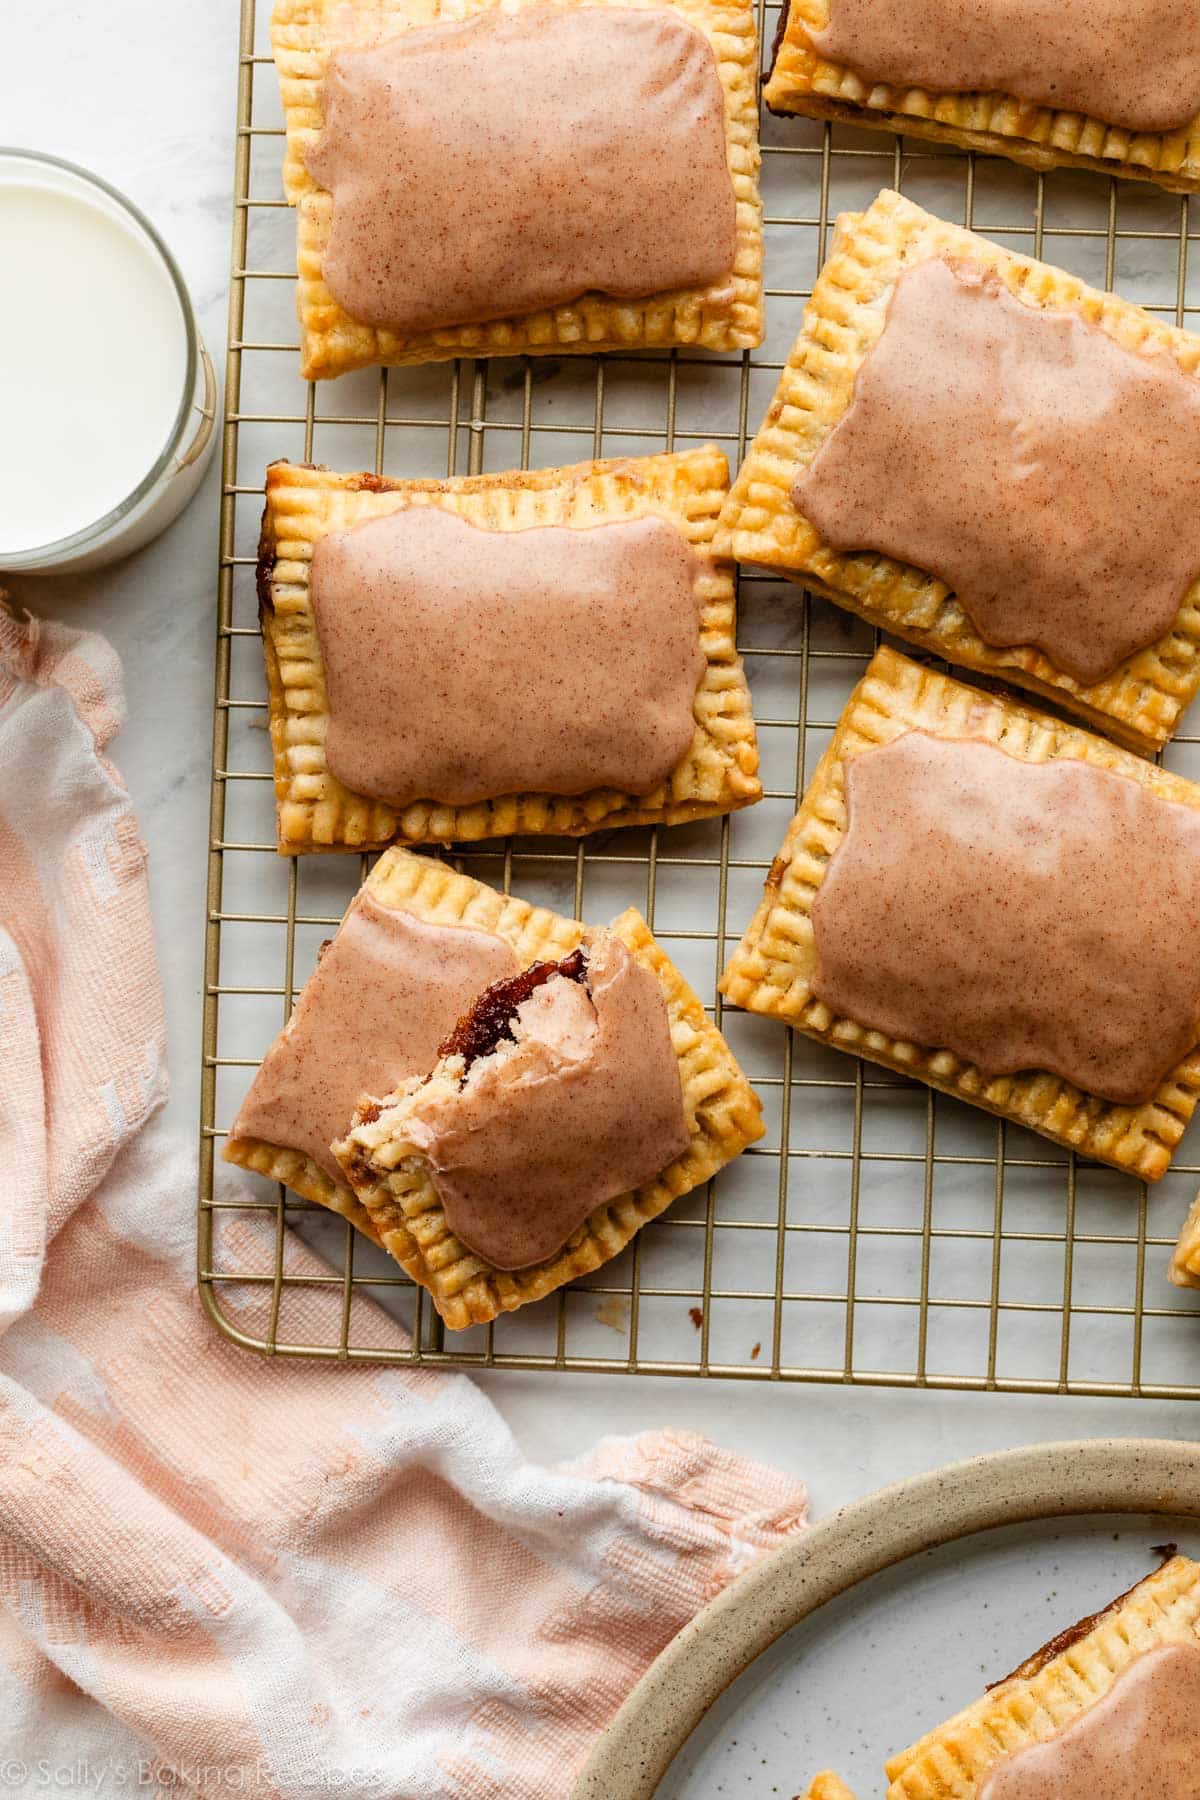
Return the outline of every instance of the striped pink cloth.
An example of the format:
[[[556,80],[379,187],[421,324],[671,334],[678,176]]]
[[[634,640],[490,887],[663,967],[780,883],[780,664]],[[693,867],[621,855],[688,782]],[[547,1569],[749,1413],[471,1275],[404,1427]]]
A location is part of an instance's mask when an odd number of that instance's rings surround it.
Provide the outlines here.
[[[192,1158],[149,1119],[164,1094],[162,1005],[150,927],[144,851],[125,792],[103,753],[120,720],[119,668],[103,641],[0,614],[0,1453],[0,1792],[198,1793],[545,1800],[564,1795],[597,1734],[651,1658],[714,1591],[804,1522],[800,1485],[680,1432],[609,1442],[575,1466],[550,1471],[525,1463],[497,1413],[467,1379],[391,1369],[272,1363],[231,1347],[203,1319],[192,1284]],[[301,1290],[313,1337],[327,1336],[333,1290]],[[253,1327],[262,1290],[242,1289],[224,1300]],[[287,1248],[296,1269],[323,1267],[301,1243]],[[255,1248],[243,1215],[233,1249],[243,1261]],[[378,1342],[401,1341],[397,1326],[377,1312]]]

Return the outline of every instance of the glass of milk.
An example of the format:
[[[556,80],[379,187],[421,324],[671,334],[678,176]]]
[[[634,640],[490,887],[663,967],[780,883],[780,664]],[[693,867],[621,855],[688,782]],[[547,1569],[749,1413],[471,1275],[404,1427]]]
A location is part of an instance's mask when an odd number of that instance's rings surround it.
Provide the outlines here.
[[[114,189],[82,169],[36,152],[0,148],[0,241],[4,271],[0,287],[0,573],[79,571],[113,561],[151,540],[178,514],[202,478],[215,441],[215,380],[179,269],[152,225]]]

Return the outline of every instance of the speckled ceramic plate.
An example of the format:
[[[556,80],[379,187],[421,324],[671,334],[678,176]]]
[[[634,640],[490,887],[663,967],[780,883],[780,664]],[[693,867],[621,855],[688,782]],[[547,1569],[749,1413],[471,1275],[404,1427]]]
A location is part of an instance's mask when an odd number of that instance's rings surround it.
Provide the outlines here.
[[[1200,1444],[1110,1439],[1037,1446],[981,1457],[899,1483],[833,1515],[756,1567],[715,1600],[662,1653],[616,1715],[573,1790],[572,1800],[716,1800],[719,1795],[794,1796],[819,1767],[834,1766],[866,1800],[883,1793],[882,1758],[946,1716],[1064,1626],[1090,1612],[1154,1567],[1153,1545],[1175,1537],[1193,1554],[1200,1554]]]

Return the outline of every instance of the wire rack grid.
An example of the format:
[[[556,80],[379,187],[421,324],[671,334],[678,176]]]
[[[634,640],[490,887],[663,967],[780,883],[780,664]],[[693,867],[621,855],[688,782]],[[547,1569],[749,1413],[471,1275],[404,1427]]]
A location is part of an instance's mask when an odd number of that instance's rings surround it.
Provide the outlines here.
[[[482,879],[593,921],[637,904],[723,1026],[765,1105],[768,1135],[706,1189],[685,1198],[591,1279],[484,1329],[445,1335],[425,1296],[349,1226],[281,1189],[222,1181],[216,1153],[251,1075],[369,864],[361,857],[277,858],[254,567],[264,465],[276,456],[409,475],[533,466],[717,440],[736,466],[767,404],[839,211],[862,206],[887,183],[942,214],[1121,292],[1182,324],[1200,325],[1195,229],[1186,199],[1086,173],[1042,175],[844,127],[762,117],[769,334],[761,350],[732,359],[674,353],[457,363],[354,375],[306,390],[296,371],[292,219],[279,186],[283,131],[262,6],[243,0],[224,436],[206,941],[198,1253],[202,1297],[216,1324],[239,1343],[280,1356],[1084,1394],[1200,1397],[1200,1329],[1194,1304],[1165,1285],[1165,1258],[1200,1172],[1185,1156],[1153,1192],[950,1100],[721,1005],[715,981],[752,910],[797,798],[877,637],[860,622],[789,584],[744,571],[739,582],[739,633],[757,715],[767,796],[746,814],[678,829],[605,833],[577,842],[522,840],[473,848],[456,860]],[[333,1291],[324,1338],[290,1324],[294,1298],[316,1285]],[[329,1274],[293,1272],[287,1225],[325,1253]],[[374,1301],[406,1323],[409,1348],[381,1347]],[[1172,767],[1200,776],[1200,738],[1182,736],[1167,755]],[[769,44],[775,20],[760,4],[760,43]]]

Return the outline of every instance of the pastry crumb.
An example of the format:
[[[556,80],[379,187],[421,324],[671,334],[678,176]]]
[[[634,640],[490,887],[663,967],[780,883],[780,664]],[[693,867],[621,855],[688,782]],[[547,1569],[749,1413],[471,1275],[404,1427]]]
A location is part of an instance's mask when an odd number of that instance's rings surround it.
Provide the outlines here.
[[[629,1301],[626,1296],[615,1294],[604,1296],[596,1307],[594,1316],[598,1322],[623,1335],[627,1330],[629,1319]]]

